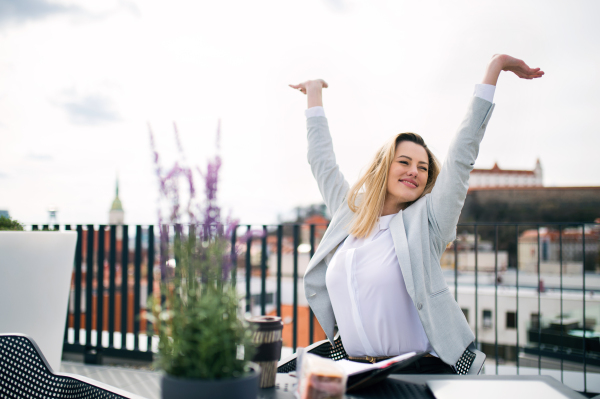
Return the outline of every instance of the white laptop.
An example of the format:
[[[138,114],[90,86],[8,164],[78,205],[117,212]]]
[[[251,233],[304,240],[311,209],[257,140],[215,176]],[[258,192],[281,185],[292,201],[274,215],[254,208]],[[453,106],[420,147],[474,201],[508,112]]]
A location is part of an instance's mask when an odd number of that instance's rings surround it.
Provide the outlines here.
[[[68,302],[77,236],[77,232],[55,232],[51,231],[25,232],[0,231],[0,333],[20,333],[29,335],[34,339],[55,372],[59,372],[64,336]]]
[[[555,399],[567,399],[569,398],[543,381],[515,380],[463,380],[455,379],[449,380],[439,379],[426,382],[436,399],[452,399],[456,398],[467,399],[483,398],[490,399],[517,399],[521,398],[526,399],[536,398]]]

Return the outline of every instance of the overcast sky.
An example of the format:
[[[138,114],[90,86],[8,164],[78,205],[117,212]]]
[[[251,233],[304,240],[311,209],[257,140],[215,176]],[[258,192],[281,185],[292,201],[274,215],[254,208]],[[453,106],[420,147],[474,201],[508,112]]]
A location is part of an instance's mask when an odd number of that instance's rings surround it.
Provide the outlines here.
[[[80,1],[0,0],[0,207],[24,223],[46,223],[48,205],[59,207],[59,223],[107,223],[117,172],[127,223],[155,224],[157,191],[148,137],[148,123],[152,127],[166,165],[177,158],[171,123],[176,122],[190,163],[204,167],[206,158],[214,153],[215,132],[219,118],[222,122],[222,182],[219,193],[222,205],[245,223],[273,223],[296,206],[320,202],[320,196],[306,160],[305,97],[286,85],[312,78],[324,78],[330,85],[323,96],[339,164],[349,181],[354,181],[377,148],[392,134],[410,130],[421,134],[441,160],[464,113],[475,83],[480,82],[487,62],[494,53],[505,53],[524,59],[531,67],[540,67],[547,73],[541,80],[525,81],[504,73],[500,78],[495,98],[496,107],[475,167],[490,168],[495,162],[506,169],[533,169],[537,158],[541,159],[545,185],[573,186],[600,185],[600,133],[597,116],[600,109],[600,1],[388,1],[382,0],[224,1],[90,0]]]

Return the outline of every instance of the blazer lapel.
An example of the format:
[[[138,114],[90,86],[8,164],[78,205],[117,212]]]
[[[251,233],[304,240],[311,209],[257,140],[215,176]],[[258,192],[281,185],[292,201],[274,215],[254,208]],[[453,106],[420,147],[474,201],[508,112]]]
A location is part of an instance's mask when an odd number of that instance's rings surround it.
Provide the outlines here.
[[[407,291],[412,299],[414,297],[414,285],[412,273],[412,269],[408,243],[403,219],[403,211],[400,211],[397,215],[392,218],[389,225],[396,253],[404,279]]]

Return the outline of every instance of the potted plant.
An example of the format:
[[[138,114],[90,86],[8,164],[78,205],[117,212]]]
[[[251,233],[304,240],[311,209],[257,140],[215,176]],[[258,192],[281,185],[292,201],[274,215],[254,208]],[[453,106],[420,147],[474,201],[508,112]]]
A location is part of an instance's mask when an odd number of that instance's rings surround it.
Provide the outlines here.
[[[27,334],[35,340],[54,370],[60,369],[65,329],[65,322],[77,235],[75,231],[70,232],[25,231],[21,223],[0,215],[0,315],[0,333],[20,333]]]
[[[159,331],[159,348],[158,365],[164,372],[161,383],[163,398],[257,398],[260,368],[249,361],[253,352],[250,327],[240,314],[239,298],[230,275],[235,271],[232,260],[231,236],[234,222],[221,220],[221,214],[216,198],[220,160],[218,156],[208,162],[207,170],[203,175],[205,189],[204,201],[197,203],[192,169],[185,165],[185,158],[176,130],[175,136],[184,165],[175,164],[170,170],[163,170],[150,132],[156,170],[160,185],[160,203],[166,203],[168,225],[164,224],[161,205],[159,211],[161,273],[163,277],[161,285],[161,299],[151,297],[152,319]],[[182,192],[179,183],[185,183],[187,200],[185,204],[181,205]],[[169,225],[173,228],[173,235],[171,240]]]

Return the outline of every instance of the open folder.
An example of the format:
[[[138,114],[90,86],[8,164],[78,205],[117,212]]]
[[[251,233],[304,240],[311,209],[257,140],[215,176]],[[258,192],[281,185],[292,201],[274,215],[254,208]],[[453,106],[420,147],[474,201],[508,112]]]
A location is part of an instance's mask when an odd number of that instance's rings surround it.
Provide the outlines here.
[[[390,374],[398,372],[422,357],[428,352],[412,352],[401,355],[379,362],[373,364],[367,363],[356,362],[348,360],[340,360],[335,363],[340,365],[348,375],[347,386],[347,391],[364,388],[383,380]]]

